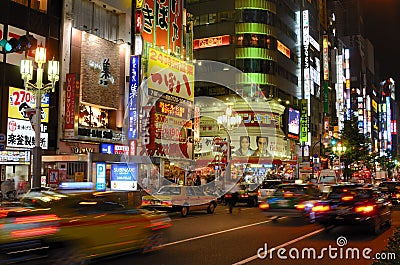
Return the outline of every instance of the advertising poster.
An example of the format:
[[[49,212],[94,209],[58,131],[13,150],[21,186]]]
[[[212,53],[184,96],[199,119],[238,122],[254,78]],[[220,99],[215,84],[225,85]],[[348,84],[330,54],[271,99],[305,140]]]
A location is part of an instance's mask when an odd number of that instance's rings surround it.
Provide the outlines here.
[[[129,166],[126,162],[121,164],[112,164],[111,167],[111,190],[133,191],[137,190],[138,169],[138,165],[134,163],[130,163]]]
[[[59,171],[57,170],[49,170],[48,177],[48,183],[51,184],[58,184],[59,182]]]

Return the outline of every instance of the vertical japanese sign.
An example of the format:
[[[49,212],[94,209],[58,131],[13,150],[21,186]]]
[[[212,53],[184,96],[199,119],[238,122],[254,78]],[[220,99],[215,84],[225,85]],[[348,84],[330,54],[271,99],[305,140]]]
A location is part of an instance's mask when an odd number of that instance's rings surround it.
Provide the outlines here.
[[[131,56],[130,61],[130,81],[129,86],[128,109],[128,140],[137,139],[138,135],[138,90],[140,79],[140,56]]]
[[[308,120],[308,111],[307,107],[308,103],[307,104],[307,99],[302,99],[301,102],[301,108],[300,113],[301,111],[300,126],[300,140],[303,144],[304,143],[308,142],[308,132],[309,130],[308,125],[309,127]]]
[[[303,71],[304,87],[304,98],[306,99],[310,99],[311,93],[310,76],[310,72],[309,51],[310,38],[309,31],[309,15],[308,10],[304,10],[302,14],[303,30],[303,45],[304,67]]]
[[[159,47],[163,47],[172,51],[180,53],[182,38],[183,11],[182,4],[182,0],[145,0],[143,7],[141,10],[143,17],[143,30],[142,34],[145,41],[153,44]]]
[[[78,93],[80,84],[79,81],[79,74],[75,73],[71,73],[66,75],[66,83],[65,106],[65,129],[64,134],[65,138],[69,138],[74,137],[75,133],[75,125],[76,101],[77,103],[76,96],[80,94]]]

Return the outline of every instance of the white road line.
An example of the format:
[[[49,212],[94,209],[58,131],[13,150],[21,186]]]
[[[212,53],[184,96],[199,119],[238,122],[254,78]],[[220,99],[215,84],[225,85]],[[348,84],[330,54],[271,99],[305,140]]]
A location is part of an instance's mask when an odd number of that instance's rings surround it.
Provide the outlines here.
[[[310,233],[294,239],[285,243],[267,250],[268,255],[272,249],[274,249],[276,250],[280,248],[282,248],[297,242],[304,239],[312,236],[321,232],[325,230],[325,228],[322,228],[320,229]],[[256,259],[260,259],[259,258],[257,254],[241,261],[237,262],[231,265],[240,265],[248,263]]]
[[[219,231],[214,233],[206,234],[199,236],[185,239],[177,241],[164,244],[161,246],[159,247],[164,247],[178,244],[186,242],[200,239],[213,236],[216,235],[231,232],[237,230],[246,228],[254,226],[271,222],[271,220],[267,220],[265,221],[259,222],[242,226],[237,227],[225,230]]]

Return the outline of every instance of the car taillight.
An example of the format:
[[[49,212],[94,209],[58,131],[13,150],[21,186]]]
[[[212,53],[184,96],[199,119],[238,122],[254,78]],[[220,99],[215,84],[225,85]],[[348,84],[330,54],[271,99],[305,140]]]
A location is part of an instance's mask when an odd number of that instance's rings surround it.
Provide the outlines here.
[[[344,196],[340,199],[343,201],[350,201],[354,199],[354,197],[352,196]]]
[[[153,230],[157,230],[170,227],[172,226],[171,220],[168,218],[159,218],[161,219],[157,219],[151,220],[149,225],[146,226],[150,228]]]
[[[249,195],[247,194],[240,194],[240,197],[245,198],[245,197],[249,197]]]
[[[259,197],[262,195],[260,190],[259,189],[257,193]]]
[[[267,202],[263,202],[259,204],[259,209],[263,210],[267,210],[271,207],[270,206]]]
[[[330,210],[330,206],[328,205],[315,205],[314,208],[313,206],[311,211],[314,212],[325,212]]]
[[[142,200],[142,205],[147,205],[151,204],[151,201],[149,200]]]
[[[295,206],[297,210],[304,210],[306,207],[306,205],[301,203],[296,205]]]
[[[400,199],[400,194],[396,194],[393,196],[397,199]]]
[[[168,206],[172,206],[172,202],[170,201],[163,201],[162,200],[161,205]]]
[[[293,197],[295,195],[291,192],[285,192],[284,195],[285,198],[289,197]]]
[[[363,205],[365,206],[361,206],[355,207],[355,212],[360,213],[369,213],[374,211],[374,206],[372,205]]]
[[[230,194],[225,194],[225,196],[223,197],[227,198],[231,198],[233,196]]]

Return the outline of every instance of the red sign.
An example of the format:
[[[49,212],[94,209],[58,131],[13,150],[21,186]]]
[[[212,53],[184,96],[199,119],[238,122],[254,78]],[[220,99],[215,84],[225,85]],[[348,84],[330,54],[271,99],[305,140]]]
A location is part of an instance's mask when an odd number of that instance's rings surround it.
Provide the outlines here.
[[[183,52],[180,50],[182,41],[183,9],[183,0],[144,0],[144,4],[141,10],[143,17],[142,23],[143,27],[142,35],[144,40],[158,47],[168,47],[173,52]]]
[[[139,10],[137,10],[136,15],[136,20],[135,33],[142,33],[143,27],[143,13]]]
[[[65,106],[65,129],[74,129],[75,110],[75,106],[76,88],[79,87],[79,78],[77,78],[77,74],[75,73],[71,73],[73,74],[67,74],[66,77],[66,94],[65,101],[66,99]]]
[[[198,39],[193,40],[193,49],[207,48],[212,47],[223,46],[230,45],[230,35],[221,35],[223,36],[218,36],[206,38]]]

